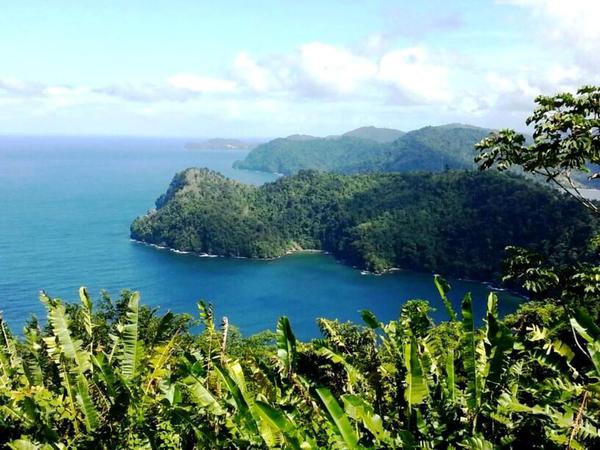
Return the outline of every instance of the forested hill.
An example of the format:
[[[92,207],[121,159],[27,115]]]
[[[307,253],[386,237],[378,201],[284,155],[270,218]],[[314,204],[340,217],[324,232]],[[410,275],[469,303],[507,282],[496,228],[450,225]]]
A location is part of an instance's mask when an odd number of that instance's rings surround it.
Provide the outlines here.
[[[370,126],[349,132],[341,137],[298,139],[292,137],[276,139],[261,145],[250,152],[243,161],[236,162],[234,167],[280,173],[290,175],[304,169],[312,169],[342,173],[363,173],[376,171],[391,172],[430,171],[441,171],[448,168],[455,169],[470,168],[474,167],[473,159],[475,155],[474,145],[489,134],[492,130],[459,124],[451,124],[442,126],[429,126],[403,134],[397,130],[388,130],[400,136],[391,142],[385,140],[393,134],[383,132],[379,128],[375,134]]]
[[[522,246],[539,252],[554,262],[584,261],[587,244],[596,227],[596,221],[578,203],[543,186],[514,175],[468,171],[450,171],[434,174],[381,174],[343,175],[307,171],[258,187],[244,185],[207,169],[189,169],[176,175],[168,191],[157,202],[157,209],[135,220],[130,228],[132,238],[185,251],[223,255],[270,258],[298,249],[324,249],[350,264],[376,271],[397,267],[437,272],[480,279],[497,277],[506,245]]]
[[[249,153],[243,161],[237,161],[233,166],[237,168],[255,170],[290,175],[305,169],[312,169],[326,171],[345,172],[355,167],[364,165],[367,161],[371,162],[380,161],[387,146],[372,140],[349,136],[320,138],[304,136],[292,136],[285,138],[279,138],[258,146]]]
[[[343,136],[355,137],[372,140],[381,143],[389,143],[394,141],[400,137],[405,133],[399,130],[387,128],[380,128],[372,126],[365,127],[361,127],[351,131],[344,133]]]

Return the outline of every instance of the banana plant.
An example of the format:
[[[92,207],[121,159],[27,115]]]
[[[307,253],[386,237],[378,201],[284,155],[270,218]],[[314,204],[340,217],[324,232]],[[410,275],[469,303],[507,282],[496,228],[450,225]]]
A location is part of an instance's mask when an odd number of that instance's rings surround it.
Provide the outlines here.
[[[296,340],[291,328],[291,327],[288,317],[283,316],[278,321],[276,330],[277,334],[277,355],[283,366],[284,373],[289,376],[294,372],[296,361],[297,352],[296,349]]]
[[[339,436],[340,440],[347,449],[351,450],[360,448],[358,442],[358,436],[355,430],[351,424],[347,415],[329,389],[325,387],[318,387],[316,392],[328,414],[330,427],[333,431],[335,435]]]
[[[76,431],[79,423],[78,407],[83,414],[83,421],[88,433],[93,431],[100,425],[100,417],[92,398],[88,376],[92,371],[91,356],[89,351],[83,349],[81,340],[74,339],[69,328],[69,321],[64,304],[58,299],[52,299],[43,293],[40,298],[48,310],[48,321],[52,330],[52,334],[44,339],[49,356],[58,366],[71,410]]]
[[[244,341],[229,328],[215,329],[212,308],[205,305],[200,311],[207,330],[198,337],[176,326],[172,313],[152,319],[153,312],[139,304],[139,294],[126,294],[109,321],[102,313],[102,305],[95,307],[84,287],[80,291],[80,304],[71,307],[42,293],[48,316],[45,329],[32,322],[20,336],[12,334],[0,318],[0,446],[18,449],[88,448],[99,442],[107,448],[279,448],[302,449],[331,448],[515,448],[526,438],[533,448],[594,448],[600,444],[599,402],[600,384],[600,328],[590,314],[578,308],[568,309],[568,316],[554,328],[533,325],[512,330],[498,314],[498,297],[489,295],[482,327],[477,327],[470,295],[463,297],[460,320],[452,315],[448,284],[438,277],[434,281],[447,310],[449,321],[435,325],[429,317],[429,306],[423,301],[406,302],[399,319],[384,324],[368,311],[361,312],[365,327],[324,320],[319,322],[324,338],[306,343],[296,340],[288,318],[279,319],[273,339],[258,351],[245,352]]]

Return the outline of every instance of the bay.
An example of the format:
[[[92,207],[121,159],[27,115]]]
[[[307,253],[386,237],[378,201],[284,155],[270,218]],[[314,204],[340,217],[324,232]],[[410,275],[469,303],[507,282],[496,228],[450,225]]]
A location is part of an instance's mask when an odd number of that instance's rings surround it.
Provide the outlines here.
[[[30,314],[45,315],[37,293],[43,289],[50,295],[70,301],[76,301],[78,286],[85,285],[96,299],[103,288],[115,297],[124,288],[141,291],[143,302],[167,310],[196,314],[196,302],[200,299],[214,303],[217,317],[224,315],[246,335],[273,327],[279,315],[288,315],[298,337],[306,339],[318,336],[315,318],[324,317],[360,321],[359,309],[371,309],[381,321],[396,318],[404,301],[415,298],[429,299],[437,309],[435,319],[442,320],[445,316],[430,274],[405,271],[380,276],[364,275],[324,254],[295,254],[272,261],[220,258],[204,258],[153,248],[129,240],[129,226],[132,220],[152,207],[155,199],[164,192],[175,173],[188,167],[207,167],[246,183],[259,184],[276,180],[276,175],[231,168],[233,161],[243,158],[246,152],[227,149],[185,150],[186,139],[171,139],[115,137],[1,136],[0,141],[0,310],[13,329],[18,332]],[[450,279],[453,289],[451,296],[457,306],[466,291],[472,292],[477,315],[482,317],[489,288],[486,284]],[[521,300],[506,292],[500,292],[500,312],[513,311]]]

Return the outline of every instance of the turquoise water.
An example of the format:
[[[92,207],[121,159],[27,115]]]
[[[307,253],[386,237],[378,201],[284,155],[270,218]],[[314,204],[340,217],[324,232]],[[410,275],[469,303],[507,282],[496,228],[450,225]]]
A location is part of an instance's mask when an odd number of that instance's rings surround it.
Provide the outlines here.
[[[231,169],[232,162],[243,157],[246,152],[229,150],[184,150],[185,139],[0,137],[0,309],[12,327],[18,331],[31,313],[44,316],[37,294],[42,288],[52,296],[75,301],[79,285],[85,285],[96,298],[102,288],[115,295],[123,288],[140,290],[145,303],[180,312],[196,313],[195,301],[202,299],[214,303],[218,316],[225,315],[246,334],[273,327],[279,315],[288,315],[297,335],[305,339],[318,335],[315,318],[325,317],[359,321],[359,309],[372,309],[382,321],[396,318],[403,302],[411,298],[433,299],[439,320],[445,318],[429,273],[402,272],[381,276],[365,275],[322,254],[298,254],[271,261],[219,258],[201,258],[153,248],[129,241],[129,225],[133,219],[153,206],[154,200],[165,191],[174,173],[191,166],[208,167],[244,182],[258,184],[274,180],[275,175]],[[484,308],[488,287],[483,284],[452,280],[454,301],[458,301],[467,290],[472,292],[480,315]],[[512,311],[519,300],[514,297],[501,292],[501,310]]]

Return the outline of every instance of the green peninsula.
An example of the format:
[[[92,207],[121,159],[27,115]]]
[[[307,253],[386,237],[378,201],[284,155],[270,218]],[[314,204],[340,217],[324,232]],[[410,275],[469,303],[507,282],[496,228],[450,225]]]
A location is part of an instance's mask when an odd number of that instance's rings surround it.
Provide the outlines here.
[[[468,171],[447,171],[439,173],[388,173],[345,175],[307,171],[258,187],[241,184],[207,169],[191,168],[177,174],[165,194],[157,200],[155,209],[135,220],[131,226],[131,237],[136,240],[183,251],[241,257],[272,258],[303,249],[317,249],[327,251],[350,265],[376,272],[397,268],[423,270],[478,279],[498,278],[505,247],[509,245],[524,247],[537,252],[555,264],[586,260],[587,244],[597,227],[595,219],[575,201],[546,187],[516,175]]]

